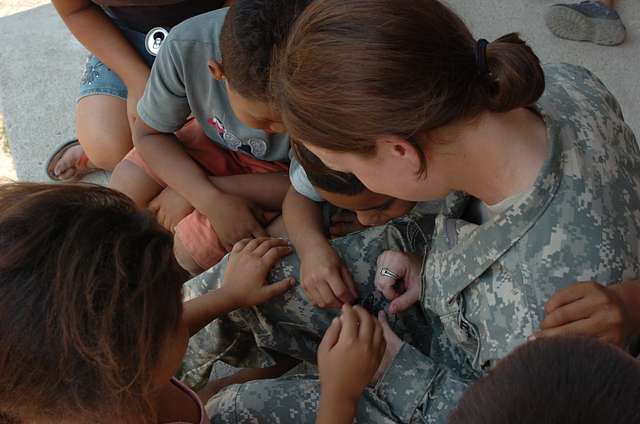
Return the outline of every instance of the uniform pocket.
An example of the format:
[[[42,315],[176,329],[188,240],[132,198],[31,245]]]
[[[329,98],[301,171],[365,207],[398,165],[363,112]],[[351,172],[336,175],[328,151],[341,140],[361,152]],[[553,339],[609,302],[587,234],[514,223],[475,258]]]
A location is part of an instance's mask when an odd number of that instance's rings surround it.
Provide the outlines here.
[[[465,305],[464,294],[460,292],[452,301],[450,307],[449,312],[439,317],[443,325],[445,333],[452,342],[466,353],[471,362],[474,367],[478,366],[480,347],[479,333],[477,327],[465,317]]]

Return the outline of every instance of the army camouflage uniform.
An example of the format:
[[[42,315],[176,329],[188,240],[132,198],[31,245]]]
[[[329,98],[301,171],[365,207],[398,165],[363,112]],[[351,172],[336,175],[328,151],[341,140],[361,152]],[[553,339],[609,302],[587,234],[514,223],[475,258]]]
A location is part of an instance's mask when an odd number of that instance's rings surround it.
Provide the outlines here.
[[[362,304],[374,312],[386,304],[373,287],[376,257],[386,249],[424,253],[423,282],[420,304],[394,317],[393,328],[406,342],[379,383],[365,392],[358,408],[357,423],[444,423],[466,387],[516,347],[525,342],[543,320],[545,302],[560,289],[582,280],[594,280],[606,285],[640,277],[640,155],[633,133],[624,122],[618,103],[597,78],[583,68],[570,65],[545,66],[547,89],[535,107],[548,127],[549,155],[531,191],[517,200],[509,208],[480,225],[462,219],[470,198],[461,193],[451,193],[436,220],[432,215],[416,215],[336,240],[334,246],[355,276]],[[311,307],[299,285],[281,298],[254,308],[239,310],[217,320],[192,338],[182,374],[188,383],[197,384],[215,359],[242,366],[263,366],[273,364],[270,353],[274,351],[314,362],[319,340],[337,312]],[[314,423],[320,388],[315,376],[302,376],[233,386],[217,395],[209,404],[212,423]],[[225,268],[225,261],[187,284],[187,296],[194,296],[218,286]],[[299,261],[294,254],[275,267],[270,277],[275,281],[291,275],[298,277]]]

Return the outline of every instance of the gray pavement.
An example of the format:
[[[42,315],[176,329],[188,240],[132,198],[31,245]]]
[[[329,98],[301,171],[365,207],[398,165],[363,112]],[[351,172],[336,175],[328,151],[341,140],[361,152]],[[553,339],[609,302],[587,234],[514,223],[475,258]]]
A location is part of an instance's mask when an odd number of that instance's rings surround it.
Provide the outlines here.
[[[75,136],[74,121],[75,99],[86,53],[82,46],[71,36],[51,5],[42,0],[0,0],[0,112],[3,116],[11,153],[3,155],[1,117],[0,122],[0,176],[16,178],[20,180],[47,181],[44,165],[55,146]],[[543,12],[554,0],[452,0],[448,1],[471,26],[477,37],[491,39],[509,32],[518,31],[527,39],[544,62],[569,62],[586,66],[597,74],[617,97],[622,105],[626,119],[636,133],[640,135],[640,78],[637,77],[640,63],[640,0],[619,1],[618,8],[628,30],[628,41],[621,47],[602,47],[590,44],[560,40],[551,35],[543,24]],[[97,182],[106,182],[105,175],[94,177]]]

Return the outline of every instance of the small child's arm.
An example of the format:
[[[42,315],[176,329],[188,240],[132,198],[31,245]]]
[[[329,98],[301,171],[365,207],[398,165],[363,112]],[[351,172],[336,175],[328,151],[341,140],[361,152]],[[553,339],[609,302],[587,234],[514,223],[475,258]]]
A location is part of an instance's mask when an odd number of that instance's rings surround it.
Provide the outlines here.
[[[263,237],[267,235],[253,208],[251,203],[239,197],[227,194],[214,185],[203,170],[186,152],[180,145],[176,137],[170,133],[162,133],[147,125],[142,119],[137,119],[134,128],[134,145],[149,166],[159,177],[180,194],[196,209],[206,215],[216,231],[224,247],[229,250],[236,241],[249,237]]]
[[[351,303],[358,297],[350,272],[330,244],[324,233],[322,210],[322,203],[316,202],[300,194],[291,186],[288,191],[283,204],[283,216],[288,235],[300,258],[301,264],[301,284],[310,301],[315,305],[325,308],[337,308],[346,303]]]
[[[235,244],[229,258],[229,262],[220,288],[184,303],[183,320],[192,336],[213,320],[236,309],[258,305],[283,294],[295,284],[294,278],[288,278],[272,284],[267,284],[266,279],[269,272],[279,259],[291,253],[291,248],[286,240],[266,238],[258,239],[244,239]]]

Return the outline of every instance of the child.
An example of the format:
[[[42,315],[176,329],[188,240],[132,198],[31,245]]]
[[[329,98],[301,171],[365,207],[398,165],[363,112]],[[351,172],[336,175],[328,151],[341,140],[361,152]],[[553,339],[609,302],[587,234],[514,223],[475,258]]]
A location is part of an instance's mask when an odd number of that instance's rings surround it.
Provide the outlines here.
[[[0,339],[0,415],[26,422],[208,423],[207,414],[195,393],[172,377],[180,364],[189,336],[218,316],[239,308],[257,305],[286,292],[294,283],[290,278],[269,285],[265,283],[267,273],[277,260],[292,251],[286,242],[278,239],[242,240],[234,246],[222,288],[181,304],[181,290],[185,275],[172,256],[172,237],[147,214],[136,211],[135,206],[120,193],[97,186],[23,184],[9,184],[0,187]],[[332,364],[345,353],[340,367],[348,367],[354,380],[345,388],[327,387],[329,400],[362,391],[377,368],[385,348],[380,324],[360,308],[348,308],[340,322],[334,324],[324,344],[326,356],[320,363]],[[279,376],[289,365],[280,365],[267,369],[242,371],[229,383]],[[333,381],[336,367],[331,367],[322,373]]]
[[[306,4],[307,0],[239,0],[229,8],[204,14],[188,20],[174,28],[165,40],[154,65],[145,92],[138,105],[139,117],[133,131],[134,149],[117,168],[112,178],[112,187],[130,196],[139,207],[145,207],[167,186],[174,190],[164,194],[161,201],[188,204],[182,210],[195,209],[175,227],[176,237],[200,270],[212,267],[238,240],[248,237],[263,237],[267,235],[263,227],[268,221],[258,205],[239,196],[226,192],[209,179],[208,175],[220,176],[253,173],[286,173],[289,145],[287,136],[277,114],[270,105],[267,94],[269,68],[273,50],[283,42],[294,19]],[[257,175],[250,185],[268,189],[272,184]],[[173,134],[184,126],[191,114],[195,118],[177,134]]]
[[[341,173],[329,169],[312,153],[301,144],[292,144],[293,148],[300,163],[292,160],[290,172],[291,187],[287,193],[283,206],[283,215],[288,235],[300,258],[301,264],[301,284],[312,303],[323,308],[336,308],[345,303],[352,303],[357,296],[351,275],[341,259],[331,246],[323,230],[322,205],[320,201],[324,199],[335,206],[355,212],[358,221],[365,226],[381,225],[395,218],[406,215],[414,207],[415,203],[371,192],[352,174]],[[334,232],[346,233],[334,223]]]
[[[449,420],[449,424],[505,424],[509,423],[532,424],[536,423],[557,424],[632,424],[640,422],[640,409],[637,402],[640,397],[640,363],[620,349],[587,337],[554,337],[524,344],[504,359],[483,378],[466,391]]]

